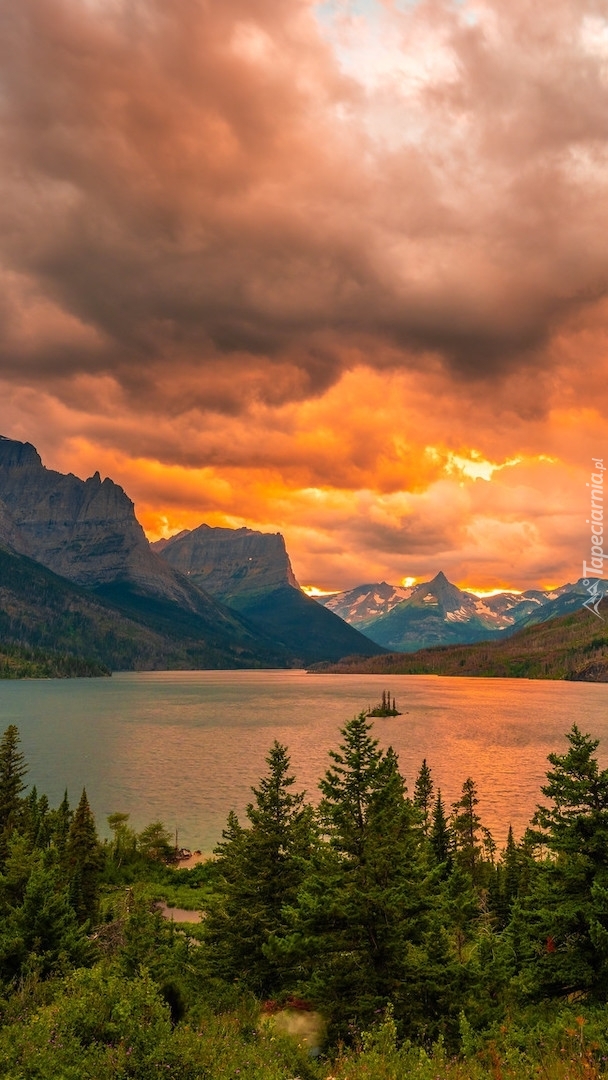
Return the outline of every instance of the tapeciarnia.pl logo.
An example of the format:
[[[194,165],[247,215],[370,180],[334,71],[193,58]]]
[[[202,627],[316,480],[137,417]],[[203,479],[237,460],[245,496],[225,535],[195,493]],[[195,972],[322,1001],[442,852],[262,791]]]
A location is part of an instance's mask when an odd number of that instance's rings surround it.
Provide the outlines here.
[[[608,558],[608,553],[603,552],[604,492],[604,473],[606,469],[602,458],[592,458],[593,470],[589,482],[586,486],[590,488],[591,504],[590,518],[585,522],[591,526],[591,556],[590,563],[583,561],[583,583],[590,595],[584,602],[583,606],[602,619],[598,607],[604,595],[606,590],[601,588],[602,582],[594,579],[604,576],[604,560]]]

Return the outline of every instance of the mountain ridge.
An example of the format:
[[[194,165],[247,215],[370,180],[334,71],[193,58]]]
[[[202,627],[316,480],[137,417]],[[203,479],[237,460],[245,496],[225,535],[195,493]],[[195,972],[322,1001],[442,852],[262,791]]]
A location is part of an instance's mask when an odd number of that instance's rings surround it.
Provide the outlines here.
[[[33,645],[38,631],[32,620],[31,593],[44,594],[36,567],[43,567],[74,589],[85,590],[89,600],[88,615],[82,615],[88,629],[80,641],[98,659],[115,666],[117,656],[124,667],[285,667],[357,653],[376,654],[382,650],[338,618],[321,610],[300,592],[281,535],[265,536],[261,543],[273,546],[273,556],[254,589],[243,584],[249,562],[240,553],[229,567],[216,565],[214,596],[204,588],[205,573],[196,574],[188,565],[185,573],[171,565],[177,544],[191,536],[187,531],[154,551],[136,517],[134,505],[122,488],[97,472],[85,480],[46,468],[33,444],[1,437],[0,442],[0,537],[5,557],[0,562],[0,593],[6,585],[6,602],[16,614],[23,645]],[[62,604],[83,604],[65,589],[52,614],[44,599],[39,599],[40,623],[65,616]],[[120,628],[121,647],[108,654],[106,624],[109,612]],[[263,534],[241,529],[237,540],[255,548]],[[229,605],[223,601],[218,581],[234,581]],[[125,636],[139,643],[141,655],[127,645]],[[10,580],[11,568],[22,592],[19,596]],[[95,643],[94,624],[99,625],[102,641]],[[213,534],[206,525],[198,531]],[[62,591],[56,581],[54,595]],[[17,558],[31,561],[17,564]]]
[[[422,649],[412,653],[394,652],[370,659],[344,660],[335,664],[318,664],[311,667],[311,671],[340,674],[433,675],[465,677],[553,679],[592,682],[608,682],[608,598],[604,598],[599,607],[600,619],[579,605],[577,610],[520,629],[507,638],[484,642]]]
[[[384,650],[332,612],[320,606],[302,592],[293,571],[282,535],[278,533],[263,533],[245,528],[235,530],[211,527],[204,524],[191,531],[184,531],[157,549],[172,567],[187,574],[188,578],[247,619],[253,626],[269,635],[306,664],[323,657],[328,659],[352,654],[375,655]]]
[[[581,582],[565,585],[551,591],[531,590],[520,593],[511,590],[485,597],[460,589],[448,580],[442,570],[430,580],[400,589],[406,594],[400,600],[396,595],[400,587],[389,585],[385,582],[363,586],[345,592],[315,598],[318,603],[328,606],[358,627],[368,636],[391,651],[414,652],[424,647],[464,644],[508,636],[519,628],[575,609],[587,594]]]

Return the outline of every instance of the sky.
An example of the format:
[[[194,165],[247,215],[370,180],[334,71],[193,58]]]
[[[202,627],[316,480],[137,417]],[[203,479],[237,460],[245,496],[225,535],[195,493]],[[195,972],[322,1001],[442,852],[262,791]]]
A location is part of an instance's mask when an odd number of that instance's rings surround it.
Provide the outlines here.
[[[283,532],[298,581],[328,591],[380,580],[428,579],[441,569],[458,585],[483,590],[554,585],[579,578],[589,551],[589,481],[593,458],[608,458],[608,0],[328,0],[21,0],[0,8],[0,433],[35,443],[47,466],[86,477],[99,469],[126,489],[151,540],[205,523]]]

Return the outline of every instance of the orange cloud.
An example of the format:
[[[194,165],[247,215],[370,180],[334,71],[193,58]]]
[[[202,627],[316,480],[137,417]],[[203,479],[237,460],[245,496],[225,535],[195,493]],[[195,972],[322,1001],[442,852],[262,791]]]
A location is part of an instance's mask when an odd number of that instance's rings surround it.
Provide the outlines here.
[[[198,523],[246,525],[284,531],[298,577],[323,589],[434,573],[440,567],[461,583],[526,585],[577,576],[585,551],[585,479],[590,457],[606,445],[608,334],[608,179],[605,171],[608,33],[603,11],[593,0],[558,0],[546,10],[519,0],[423,0],[415,5],[377,4],[374,17],[304,0],[234,0],[85,4],[80,0],[23,0],[2,18],[0,124],[0,421],[4,433],[36,442],[49,466],[87,473],[98,468],[126,486],[151,537]]]

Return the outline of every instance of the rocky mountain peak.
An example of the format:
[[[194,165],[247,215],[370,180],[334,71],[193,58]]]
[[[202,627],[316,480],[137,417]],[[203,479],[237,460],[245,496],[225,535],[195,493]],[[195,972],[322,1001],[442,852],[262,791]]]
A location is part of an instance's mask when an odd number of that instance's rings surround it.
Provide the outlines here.
[[[383,582],[363,584],[348,591],[315,597],[316,602],[338,615],[346,621],[360,629],[387,613],[412,594],[412,587],[396,586]]]
[[[245,527],[237,529],[214,527],[203,524],[194,530],[182,532],[166,541],[160,541],[152,545],[172,567],[188,577],[211,594],[227,602],[235,598],[265,592],[287,585],[299,590],[299,586],[292,569],[283,536],[278,533],[261,533]]]
[[[58,574],[79,585],[98,587],[117,581],[127,581],[142,591],[176,600],[190,607],[187,583],[181,583],[165,562],[151,552],[146,536],[135,515],[134,505],[121,487],[108,478],[102,481],[98,471],[85,481],[72,474],[63,474],[45,467],[32,444],[0,437],[0,540],[3,536],[17,552],[28,555]]]
[[[33,445],[28,442],[24,443],[4,436],[0,436],[0,467],[18,469],[30,467],[37,468],[42,468],[42,461],[37,451]]]

